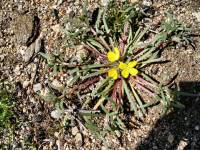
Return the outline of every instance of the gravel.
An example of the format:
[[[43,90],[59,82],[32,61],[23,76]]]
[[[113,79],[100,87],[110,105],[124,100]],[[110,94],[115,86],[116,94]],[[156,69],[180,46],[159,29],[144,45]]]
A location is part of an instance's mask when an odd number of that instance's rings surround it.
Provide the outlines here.
[[[61,118],[62,114],[63,113],[59,110],[53,110],[51,113],[51,117],[55,119],[57,119]]]
[[[33,85],[33,90],[35,93],[39,91],[41,91],[42,87],[41,83],[38,83]]]
[[[49,87],[42,88],[48,84],[47,79],[51,71],[46,65],[46,61],[41,58],[38,52],[43,51],[51,54],[57,49],[65,53],[65,58],[67,62],[73,56],[80,62],[86,59],[88,55],[80,46],[76,49],[67,49],[65,43],[61,29],[68,25],[68,16],[76,17],[81,10],[82,1],[59,0],[55,1],[44,1],[38,0],[32,1],[20,0],[22,1],[1,0],[0,5],[4,11],[0,11],[0,53],[0,61],[2,61],[0,65],[0,78],[7,77],[10,83],[17,86],[16,95],[18,95],[15,100],[17,106],[15,110],[21,124],[16,128],[14,136],[14,141],[10,144],[13,149],[32,149],[30,145],[33,144],[38,148],[45,149],[58,149],[57,144],[61,148],[65,147],[69,149],[104,149],[105,147],[102,142],[91,135],[87,132],[83,135],[76,124],[72,126],[65,124],[59,120],[62,118],[61,112],[55,109],[50,97],[47,103],[36,94],[40,91],[46,92]],[[161,149],[155,143],[161,139],[155,136],[153,140],[148,141],[148,135],[150,135],[157,121],[163,116],[159,114],[161,111],[158,107],[148,111],[148,116],[143,120],[138,122],[132,118],[131,119],[134,123],[131,130],[125,130],[119,139],[108,134],[105,139],[111,149],[133,149],[137,147],[139,143],[146,139],[148,143],[152,144],[152,149]],[[168,51],[164,56],[173,61],[166,66],[158,65],[158,71],[161,77],[165,75],[170,78],[179,70],[180,78],[176,81],[190,81],[192,80],[199,81],[199,48],[195,52],[188,48],[185,50],[174,50]],[[195,32],[199,33],[199,24],[200,20],[199,16],[198,3],[191,1],[174,1],[170,4],[167,0],[163,1],[155,0],[153,3],[149,0],[144,0],[143,4],[149,6],[156,6],[156,15],[160,16],[164,15],[164,11],[171,10],[179,19],[189,26],[195,27]],[[156,135],[164,134],[168,143],[166,149],[177,140],[176,138],[180,133],[169,131],[171,128],[175,130],[172,126],[164,126],[168,123],[161,123],[161,127],[156,130]],[[180,140],[178,144],[178,148],[182,149],[193,141],[193,145],[199,141],[193,137],[198,135],[193,135],[188,131],[190,136],[186,136],[189,140]],[[64,83],[65,76],[60,75],[52,78],[51,83],[57,88],[62,88],[61,76]],[[89,0],[90,5],[88,9],[97,7],[99,1],[105,6],[108,0],[96,1]],[[197,121],[191,130],[199,133],[199,124]],[[3,136],[0,140],[0,144],[9,145]],[[135,3],[140,0],[130,0]],[[69,116],[64,119],[70,121]],[[66,126],[60,130],[59,126]],[[35,20],[35,17],[39,19],[39,22]],[[66,104],[71,103],[71,101],[67,101]],[[58,14],[55,16],[55,9]],[[26,144],[28,140],[31,144]],[[164,144],[160,143],[164,148]],[[186,118],[191,118],[191,115]]]

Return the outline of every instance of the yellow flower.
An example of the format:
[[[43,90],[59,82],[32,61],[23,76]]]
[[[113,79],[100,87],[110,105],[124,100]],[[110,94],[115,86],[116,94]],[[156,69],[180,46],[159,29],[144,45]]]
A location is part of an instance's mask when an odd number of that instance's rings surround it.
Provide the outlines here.
[[[121,74],[124,78],[128,78],[129,74],[133,75],[131,76],[136,76],[138,74],[138,70],[134,68],[137,64],[139,62],[135,61],[132,61],[127,64],[122,62],[121,61],[118,67],[122,70]]]
[[[108,72],[108,76],[114,79],[115,81],[118,77],[118,74],[117,69],[112,68],[112,70],[111,68]]]
[[[109,51],[107,54],[108,60],[111,62],[115,62],[115,61],[119,60],[120,57],[120,53],[118,48],[116,46],[114,49],[114,53],[113,51]]]

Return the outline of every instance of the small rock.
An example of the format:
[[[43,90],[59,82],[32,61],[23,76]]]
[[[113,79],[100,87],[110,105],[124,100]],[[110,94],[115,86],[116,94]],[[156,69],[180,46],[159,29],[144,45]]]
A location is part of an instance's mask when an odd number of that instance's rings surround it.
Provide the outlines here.
[[[27,15],[19,15],[15,20],[13,25],[14,29],[15,37],[17,43],[22,45],[26,45],[31,42],[28,41],[30,40],[32,35],[33,35],[33,33],[35,26],[34,20],[34,16],[26,14]]]
[[[157,150],[158,148],[155,144],[153,147],[153,150]]]
[[[55,132],[54,135],[56,138],[59,138],[59,132]]]
[[[52,86],[52,88],[59,90],[61,90],[63,88],[63,84],[59,81],[56,79],[54,79],[51,84]]]
[[[172,144],[174,140],[174,137],[171,133],[168,137],[168,139],[167,139],[170,144]]]
[[[26,50],[23,57],[24,61],[27,62],[30,60],[34,53],[35,49],[35,43],[32,43]]]
[[[88,53],[81,44],[80,46],[77,46],[76,49],[77,50],[76,53],[75,57],[78,62],[81,63],[85,60],[87,59]]]
[[[52,30],[57,33],[60,32],[61,29],[60,24],[55,24],[57,25],[51,26],[51,28]]]
[[[77,127],[73,127],[72,130],[72,135],[74,135],[75,136],[79,131]]]
[[[181,139],[177,147],[177,150],[184,150],[188,144],[188,143],[187,139],[183,139],[182,141]]]
[[[30,81],[25,80],[23,83],[23,88],[29,87],[28,86],[30,83]]]
[[[57,6],[60,6],[64,1],[65,0],[57,0]]]
[[[118,137],[122,136],[121,135],[120,131],[118,130],[116,130],[115,133],[117,136]]]
[[[80,148],[83,144],[83,138],[81,134],[82,133],[77,133],[75,137],[75,143],[77,148]]]
[[[35,44],[35,53],[37,53],[41,50],[42,42],[41,38],[37,38],[39,39],[36,39]]]
[[[5,45],[5,41],[2,37],[0,40],[0,47],[4,45]]]
[[[61,117],[62,113],[60,110],[53,110],[51,113],[51,117],[55,119],[59,119]]]
[[[193,13],[193,17],[194,15],[196,17],[198,22],[200,22],[200,12],[195,12],[197,13]]]
[[[107,6],[109,1],[110,0],[101,0],[101,3],[103,6]]]
[[[35,84],[33,86],[33,91],[36,92],[40,91],[42,89],[42,85],[39,83]]]
[[[20,67],[21,66],[17,65],[14,70],[14,71],[16,75],[20,75],[21,74]]]
[[[0,61],[1,63],[4,59],[6,55],[5,54],[1,54],[3,55],[0,55]]]
[[[198,125],[196,125],[195,128],[195,130],[199,131],[200,130],[200,126]]]
[[[133,4],[138,2],[140,0],[130,0],[131,4],[132,2]]]
[[[143,0],[143,3],[141,3],[145,6],[151,6],[153,4],[152,1],[153,0]]]
[[[107,150],[107,149],[104,145],[103,147],[102,145],[101,150]]]

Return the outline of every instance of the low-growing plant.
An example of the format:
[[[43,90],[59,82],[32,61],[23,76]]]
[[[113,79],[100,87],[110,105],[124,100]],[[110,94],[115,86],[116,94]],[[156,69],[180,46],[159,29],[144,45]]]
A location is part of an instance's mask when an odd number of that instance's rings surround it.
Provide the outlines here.
[[[0,88],[0,132],[3,132],[4,129],[9,129],[11,126],[11,122],[10,120],[12,116],[13,118],[13,114],[11,109],[13,106],[13,105],[10,100],[11,100],[11,94],[4,88]]]
[[[67,33],[70,45],[69,46],[80,44],[83,45],[84,49],[90,52],[91,61],[90,62],[79,64],[73,64],[66,62],[60,63],[68,75],[68,83],[64,93],[63,92],[64,97],[72,94],[80,96],[84,90],[88,89],[90,92],[90,97],[86,101],[80,100],[79,108],[92,111],[99,110],[102,112],[98,114],[90,113],[86,115],[82,114],[87,127],[96,133],[105,129],[113,132],[117,129],[125,129],[124,114],[128,113],[133,114],[136,118],[141,119],[147,115],[147,109],[151,106],[162,104],[166,110],[172,105],[180,107],[184,107],[177,101],[174,100],[176,93],[170,89],[170,88],[155,80],[149,75],[145,68],[151,64],[165,62],[159,54],[167,47],[179,42],[185,42],[190,43],[191,39],[187,35],[187,29],[182,25],[171,15],[167,13],[164,20],[152,37],[149,36],[152,32],[149,27],[144,27],[139,24],[142,18],[142,14],[131,4],[126,2],[124,5],[119,5],[112,1],[106,7],[98,8],[96,17],[90,18],[85,14],[83,15],[81,24],[85,26],[76,27],[74,25]],[[95,117],[102,118],[101,121],[92,119]],[[104,120],[104,123],[100,122]]]

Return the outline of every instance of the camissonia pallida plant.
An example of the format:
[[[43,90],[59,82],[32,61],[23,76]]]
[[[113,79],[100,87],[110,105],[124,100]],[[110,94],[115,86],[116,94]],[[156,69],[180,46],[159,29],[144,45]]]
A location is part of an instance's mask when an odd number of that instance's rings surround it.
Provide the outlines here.
[[[133,114],[138,118],[143,118],[147,113],[147,108],[153,105],[162,104],[166,110],[170,105],[182,106],[178,101],[174,101],[174,92],[168,87],[151,78],[146,72],[145,67],[155,63],[159,63],[163,61],[159,54],[165,48],[171,43],[181,41],[188,38],[185,32],[185,28],[180,24],[169,14],[167,14],[166,18],[159,29],[151,39],[147,38],[151,30],[147,27],[139,26],[139,21],[141,16],[139,11],[137,11],[133,5],[126,3],[124,6],[109,7],[114,5],[109,5],[105,8],[99,8],[97,17],[93,24],[88,24],[88,19],[86,22],[84,28],[68,31],[67,34],[70,37],[75,34],[75,38],[71,38],[71,43],[79,44],[83,45],[84,49],[90,52],[91,62],[86,64],[79,64],[75,65],[66,63],[66,70],[69,79],[71,79],[67,86],[73,88],[69,91],[74,94],[80,95],[82,90],[89,89],[91,98],[84,101],[81,100],[81,109],[100,110],[105,116],[106,123],[104,125],[105,128],[112,131],[112,129],[119,128],[123,129],[125,126],[123,120],[124,119],[123,115],[125,112],[129,112]],[[85,121],[92,130],[97,128],[91,125],[93,113],[91,116],[84,116]],[[90,88],[91,85],[95,86],[91,91]]]

